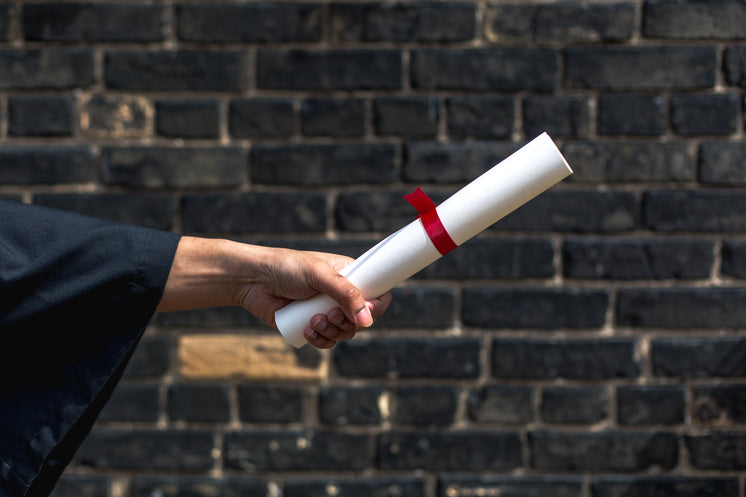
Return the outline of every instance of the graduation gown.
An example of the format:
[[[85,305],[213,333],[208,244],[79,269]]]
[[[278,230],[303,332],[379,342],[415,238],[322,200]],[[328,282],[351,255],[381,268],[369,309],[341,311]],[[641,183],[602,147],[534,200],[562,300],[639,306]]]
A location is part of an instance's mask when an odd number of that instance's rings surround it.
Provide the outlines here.
[[[0,497],[43,496],[49,493],[110,395],[160,300],[180,237],[177,234],[105,221],[72,213],[0,200]]]

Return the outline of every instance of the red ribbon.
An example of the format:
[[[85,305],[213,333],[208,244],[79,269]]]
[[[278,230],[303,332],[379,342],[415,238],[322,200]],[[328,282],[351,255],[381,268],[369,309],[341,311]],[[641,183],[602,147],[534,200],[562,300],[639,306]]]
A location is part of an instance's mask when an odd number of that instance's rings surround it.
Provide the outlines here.
[[[446,230],[437,213],[436,206],[424,191],[418,186],[413,192],[403,197],[416,209],[419,214],[418,218],[422,221],[423,227],[436,248],[441,255],[445,255],[457,247],[457,245]]]

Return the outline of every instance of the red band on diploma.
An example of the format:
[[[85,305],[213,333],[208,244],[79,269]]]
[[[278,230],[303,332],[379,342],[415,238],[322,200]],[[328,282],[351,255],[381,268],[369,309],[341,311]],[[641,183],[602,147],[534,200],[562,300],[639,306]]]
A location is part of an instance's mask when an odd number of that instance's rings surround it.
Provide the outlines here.
[[[418,186],[415,191],[403,197],[416,209],[419,214],[418,218],[421,219],[424,228],[434,245],[441,255],[445,255],[457,247],[456,244],[446,230],[439,217],[434,203],[422,189]]]

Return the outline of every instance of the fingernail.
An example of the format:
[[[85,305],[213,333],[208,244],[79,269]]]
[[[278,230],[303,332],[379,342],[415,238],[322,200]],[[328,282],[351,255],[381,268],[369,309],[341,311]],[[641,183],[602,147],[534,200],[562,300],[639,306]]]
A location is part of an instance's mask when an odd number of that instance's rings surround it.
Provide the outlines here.
[[[371,326],[373,322],[372,316],[368,307],[367,306],[358,311],[356,318],[357,321],[360,326],[367,327]]]
[[[314,330],[309,327],[304,330],[303,334],[305,339],[310,342],[310,341],[315,340],[318,336],[318,335]]]
[[[341,325],[345,320],[345,316],[344,313],[340,310],[333,310],[328,314],[328,318],[333,324],[337,325]]]
[[[311,326],[316,329],[320,331],[324,331],[327,327],[328,323],[326,317],[324,316],[314,316],[311,321]]]

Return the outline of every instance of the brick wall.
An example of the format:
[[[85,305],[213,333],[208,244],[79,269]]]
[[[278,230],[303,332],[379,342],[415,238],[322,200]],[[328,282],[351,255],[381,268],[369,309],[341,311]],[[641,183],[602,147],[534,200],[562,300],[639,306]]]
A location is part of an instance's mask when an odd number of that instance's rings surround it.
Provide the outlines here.
[[[55,492],[56,496],[450,497],[549,495],[568,497],[744,495],[746,466],[746,146],[744,135],[746,72],[746,4],[741,0],[635,0],[612,2],[370,1],[199,2],[172,0],[92,3],[0,1],[0,195],[162,229],[270,244],[341,252],[354,256],[414,217],[401,195],[420,185],[439,201],[544,130],[558,142],[576,174],[395,290],[395,302],[375,329],[328,352],[291,348],[254,318],[234,309],[167,314],[155,318],[122,383]]]

